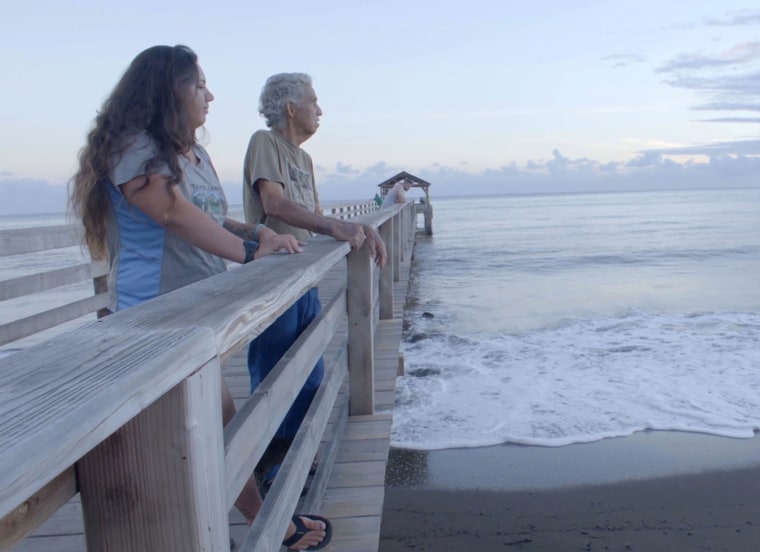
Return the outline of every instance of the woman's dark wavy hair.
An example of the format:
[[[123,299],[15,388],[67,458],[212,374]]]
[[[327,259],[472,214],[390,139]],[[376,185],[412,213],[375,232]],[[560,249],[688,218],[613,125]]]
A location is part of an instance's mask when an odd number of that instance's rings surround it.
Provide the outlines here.
[[[173,187],[183,179],[178,157],[195,143],[195,129],[188,125],[185,109],[187,86],[199,79],[196,54],[186,46],[154,46],[140,53],[132,62],[100,110],[88,135],[86,144],[79,153],[79,168],[70,183],[70,208],[84,226],[84,243],[93,259],[106,259],[108,255],[106,239],[106,218],[111,207],[109,197],[109,167],[113,157],[121,154],[139,132],[144,131],[154,140],[158,150],[158,154],[146,163],[145,186],[148,182],[148,174],[156,173],[166,164],[172,173],[167,182],[167,190],[173,196]]]

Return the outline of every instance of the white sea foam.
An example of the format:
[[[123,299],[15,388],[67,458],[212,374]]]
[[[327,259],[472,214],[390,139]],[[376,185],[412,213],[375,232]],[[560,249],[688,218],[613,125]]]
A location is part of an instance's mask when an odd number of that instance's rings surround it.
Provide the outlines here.
[[[645,429],[681,430],[747,438],[760,428],[760,270],[760,190],[710,191],[455,199],[435,202],[435,235],[430,239],[418,239],[412,285],[413,302],[406,311],[408,330],[404,347],[407,376],[399,380],[392,441],[398,447],[429,449],[484,446],[508,442],[552,446],[623,436]]]
[[[760,315],[751,313],[715,314],[650,314],[634,311],[621,316],[570,320],[553,327],[519,333],[475,337],[436,333],[404,347],[407,375],[398,379],[392,439],[393,446],[416,449],[434,449],[487,446],[506,442],[547,446],[556,446],[628,435],[644,429],[693,431],[731,437],[751,437],[760,427]]]

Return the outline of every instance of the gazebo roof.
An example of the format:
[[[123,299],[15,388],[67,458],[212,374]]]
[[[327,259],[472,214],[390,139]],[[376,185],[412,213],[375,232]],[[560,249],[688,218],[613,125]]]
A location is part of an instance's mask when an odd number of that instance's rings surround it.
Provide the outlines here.
[[[406,180],[412,183],[412,187],[422,188],[428,196],[428,190],[431,185],[430,183],[405,171],[402,171],[390,178],[378,184],[382,191],[384,197],[390,189],[397,183],[401,181]]]

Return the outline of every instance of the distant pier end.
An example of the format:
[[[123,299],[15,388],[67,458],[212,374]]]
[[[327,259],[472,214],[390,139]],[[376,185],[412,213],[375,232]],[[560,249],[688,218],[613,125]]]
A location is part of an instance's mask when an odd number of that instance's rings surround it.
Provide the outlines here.
[[[379,184],[382,198],[385,198],[394,185],[400,182],[405,181],[410,182],[412,188],[421,188],[424,192],[426,198],[420,198],[419,203],[415,205],[415,215],[422,213],[424,216],[424,227],[426,235],[432,235],[433,231],[432,228],[433,210],[429,190],[431,183],[428,182],[405,171],[402,171],[390,178]]]

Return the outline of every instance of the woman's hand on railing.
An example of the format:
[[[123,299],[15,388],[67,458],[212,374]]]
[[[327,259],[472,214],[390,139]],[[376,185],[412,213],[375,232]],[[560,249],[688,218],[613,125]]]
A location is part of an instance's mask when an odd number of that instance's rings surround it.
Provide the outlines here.
[[[304,242],[300,242],[292,234],[278,234],[272,230],[267,228],[262,228],[259,232],[259,242],[260,246],[254,255],[254,259],[258,259],[265,256],[278,251],[282,251],[288,253],[299,253],[302,251],[301,246],[305,245]]]

